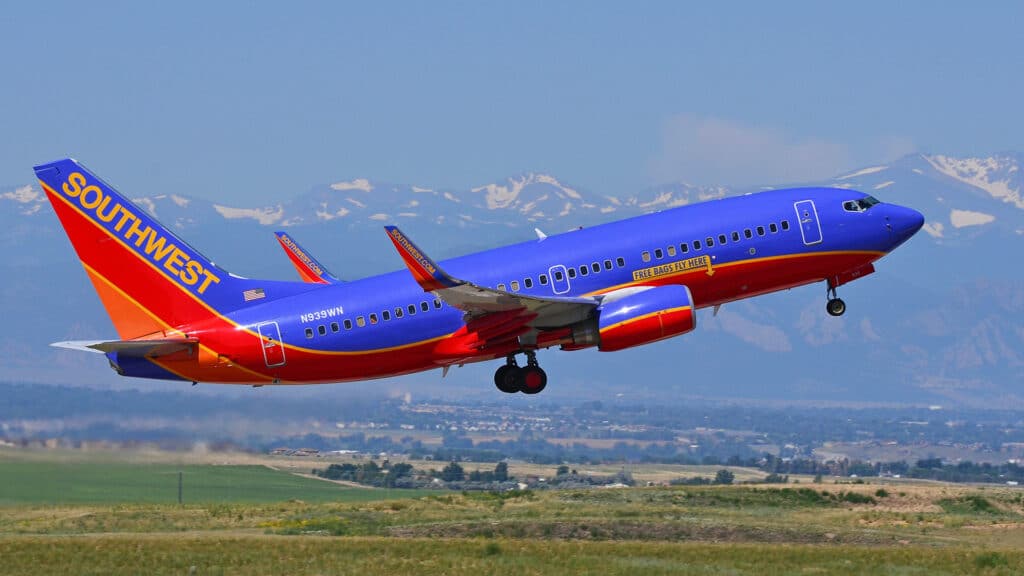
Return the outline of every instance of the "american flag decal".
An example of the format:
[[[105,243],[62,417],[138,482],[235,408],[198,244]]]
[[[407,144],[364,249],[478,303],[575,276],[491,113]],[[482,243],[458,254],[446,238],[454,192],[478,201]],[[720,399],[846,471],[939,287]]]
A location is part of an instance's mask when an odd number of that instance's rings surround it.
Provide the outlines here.
[[[245,302],[247,302],[258,299],[261,299],[265,297],[265,291],[261,288],[256,288],[243,291],[243,297]]]

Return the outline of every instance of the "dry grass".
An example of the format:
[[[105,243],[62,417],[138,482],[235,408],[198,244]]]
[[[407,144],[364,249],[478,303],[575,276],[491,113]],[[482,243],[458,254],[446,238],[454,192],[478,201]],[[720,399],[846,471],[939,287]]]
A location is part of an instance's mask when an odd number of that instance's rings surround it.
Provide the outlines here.
[[[577,573],[626,574],[1024,574],[1024,489],[906,483],[824,484],[608,489],[495,493],[443,493],[417,498],[376,501],[296,501],[255,503],[58,505],[30,504],[0,507],[0,571],[11,574],[66,573],[148,573],[216,573],[449,574],[465,572],[515,574]],[[662,478],[715,473],[715,467],[627,467],[637,478]],[[513,473],[551,475],[555,467],[513,467]],[[30,453],[20,461],[35,468],[54,459]],[[581,467],[580,472],[614,473],[621,467]]]

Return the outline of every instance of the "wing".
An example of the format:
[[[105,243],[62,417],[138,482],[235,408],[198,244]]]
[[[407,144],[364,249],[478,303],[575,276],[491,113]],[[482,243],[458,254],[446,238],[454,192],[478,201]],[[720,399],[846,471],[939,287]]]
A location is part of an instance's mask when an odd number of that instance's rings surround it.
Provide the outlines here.
[[[452,277],[444,271],[395,226],[386,226],[386,231],[417,283],[427,292],[432,292],[449,305],[464,312],[466,348],[479,350],[492,348],[511,339],[526,336],[525,340],[536,342],[538,333],[562,329],[588,318],[600,304],[599,298],[578,297],[536,296],[493,289]]]
[[[289,234],[278,230],[275,234],[281,246],[304,282],[326,284],[342,282],[333,275],[323,266],[306,250],[301,247]]]

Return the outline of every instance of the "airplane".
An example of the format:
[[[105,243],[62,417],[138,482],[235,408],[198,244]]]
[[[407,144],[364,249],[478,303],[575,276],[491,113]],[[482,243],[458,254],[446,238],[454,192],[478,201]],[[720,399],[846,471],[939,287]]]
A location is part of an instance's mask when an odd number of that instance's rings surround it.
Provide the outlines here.
[[[825,282],[827,314],[841,316],[847,307],[837,294],[838,287],[874,272],[874,263],[913,236],[925,222],[921,213],[850,189],[806,188],[771,190],[684,206],[550,236],[436,262],[395,225],[384,228],[407,269],[340,283],[311,257],[297,259],[309,271],[303,282],[243,278],[223,270],[74,159],[63,159],[33,168],[118,334],[118,340],[58,342],[55,346],[104,354],[116,373],[130,377],[253,385],[352,382],[503,359],[493,378],[500,392],[535,394],[547,387],[547,375],[537,362],[537,351],[545,349],[617,351],[688,333],[696,328],[696,310],[812,283]]]

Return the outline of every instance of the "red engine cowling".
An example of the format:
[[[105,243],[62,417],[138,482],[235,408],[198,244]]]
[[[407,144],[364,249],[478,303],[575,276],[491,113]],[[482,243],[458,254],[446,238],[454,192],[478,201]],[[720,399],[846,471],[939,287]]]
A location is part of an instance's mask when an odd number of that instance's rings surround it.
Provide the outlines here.
[[[649,343],[690,332],[696,327],[696,317],[690,290],[684,285],[666,285],[619,296],[610,294],[598,309],[597,327],[599,334],[598,350],[610,352]]]

